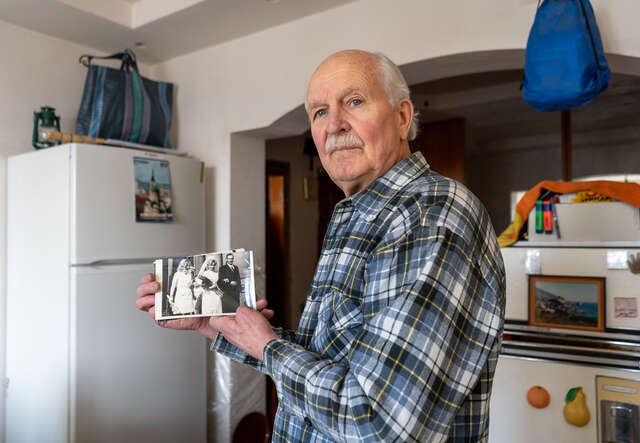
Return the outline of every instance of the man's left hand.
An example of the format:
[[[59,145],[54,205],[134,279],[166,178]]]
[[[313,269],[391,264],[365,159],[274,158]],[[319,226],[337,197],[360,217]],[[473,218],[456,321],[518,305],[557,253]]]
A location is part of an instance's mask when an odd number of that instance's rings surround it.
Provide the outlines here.
[[[219,331],[228,341],[260,361],[262,361],[263,349],[270,340],[278,337],[273,331],[272,327],[267,319],[273,317],[273,311],[265,309],[266,303],[263,299],[257,302],[257,310],[244,306],[238,308],[235,316],[214,316],[209,319],[209,325],[214,329]]]

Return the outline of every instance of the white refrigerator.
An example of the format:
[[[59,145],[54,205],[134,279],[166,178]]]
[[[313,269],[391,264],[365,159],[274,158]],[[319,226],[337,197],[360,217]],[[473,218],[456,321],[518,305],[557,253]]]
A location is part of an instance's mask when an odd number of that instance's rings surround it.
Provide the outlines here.
[[[8,261],[7,277],[6,442],[204,442],[206,437],[206,344],[204,338],[191,331],[172,331],[156,326],[147,314],[134,309],[136,290],[141,275],[152,271],[152,260],[157,257],[189,255],[204,252],[204,189],[202,164],[194,159],[122,148],[75,144],[69,144],[8,158]],[[136,222],[134,157],[169,160],[173,219],[172,223]]]

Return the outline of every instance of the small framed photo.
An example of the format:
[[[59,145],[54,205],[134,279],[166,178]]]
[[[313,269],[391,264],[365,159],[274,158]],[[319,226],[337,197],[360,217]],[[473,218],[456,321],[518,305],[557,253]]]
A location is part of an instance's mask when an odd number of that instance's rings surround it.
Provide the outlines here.
[[[637,302],[635,297],[614,297],[614,318],[638,318],[637,307]]]
[[[605,328],[605,278],[593,277],[558,276],[529,275],[529,325],[603,332]]]

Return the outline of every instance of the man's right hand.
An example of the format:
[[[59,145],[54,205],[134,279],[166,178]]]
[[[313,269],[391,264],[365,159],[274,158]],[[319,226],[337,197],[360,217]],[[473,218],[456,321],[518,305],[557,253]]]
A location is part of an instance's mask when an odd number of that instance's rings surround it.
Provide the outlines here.
[[[137,289],[137,298],[134,305],[140,310],[147,312],[156,323],[159,326],[172,329],[185,330],[193,330],[213,340],[217,334],[217,330],[213,329],[209,324],[209,317],[198,317],[157,321],[155,319],[155,293],[160,290],[160,284],[156,282],[154,274],[149,273],[143,276]]]

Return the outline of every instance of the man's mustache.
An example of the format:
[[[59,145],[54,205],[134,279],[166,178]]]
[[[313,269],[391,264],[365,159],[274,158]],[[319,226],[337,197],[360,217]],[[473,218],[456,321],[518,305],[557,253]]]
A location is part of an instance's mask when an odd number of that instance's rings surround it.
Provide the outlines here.
[[[328,136],[326,140],[324,149],[327,154],[334,150],[338,148],[345,147],[361,147],[365,144],[360,137],[355,134],[349,133],[344,133],[340,134],[333,134]]]

